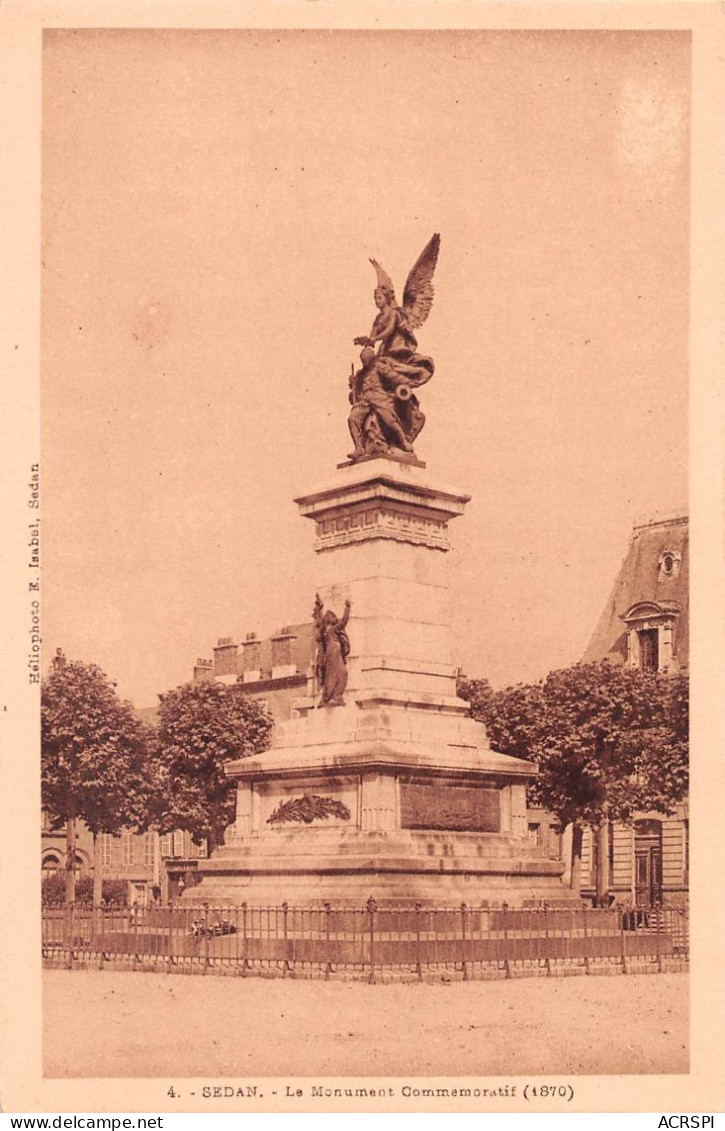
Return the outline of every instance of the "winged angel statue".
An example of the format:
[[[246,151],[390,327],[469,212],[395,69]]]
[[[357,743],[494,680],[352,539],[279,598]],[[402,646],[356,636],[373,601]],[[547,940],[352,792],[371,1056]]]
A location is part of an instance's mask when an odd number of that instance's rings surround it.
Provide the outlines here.
[[[355,337],[354,343],[363,347],[360,356],[362,367],[350,376],[350,399],[352,406],[347,422],[355,446],[348,458],[354,462],[379,455],[395,455],[401,458],[414,458],[413,445],[426,420],[414,391],[431,379],[434,371],[433,359],[418,353],[418,346],[413,331],[423,324],[431,309],[434,294],[432,280],[439,253],[440,237],[436,232],[431,238],[408,275],[401,305],[397,303],[391,278],[375,259],[370,259],[378,277],[374,298],[378,311],[369,336]]]

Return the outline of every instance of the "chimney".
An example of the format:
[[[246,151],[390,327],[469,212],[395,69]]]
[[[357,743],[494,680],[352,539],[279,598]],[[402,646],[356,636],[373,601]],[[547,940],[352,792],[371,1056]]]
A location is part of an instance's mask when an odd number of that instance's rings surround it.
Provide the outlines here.
[[[213,665],[213,661],[199,658],[193,668],[193,682],[197,683],[205,681],[213,680],[214,676]]]
[[[229,684],[237,682],[238,668],[238,645],[234,643],[232,637],[219,638],[217,646],[213,648],[214,654],[214,677],[220,682]]]
[[[297,635],[288,628],[284,628],[271,637],[272,657],[272,679],[279,679],[296,675],[298,670],[297,665],[293,660],[293,650]]]
[[[242,668],[241,677],[243,682],[258,682],[261,678],[261,641],[257,638],[255,633],[247,633],[245,640],[241,642],[242,654]]]

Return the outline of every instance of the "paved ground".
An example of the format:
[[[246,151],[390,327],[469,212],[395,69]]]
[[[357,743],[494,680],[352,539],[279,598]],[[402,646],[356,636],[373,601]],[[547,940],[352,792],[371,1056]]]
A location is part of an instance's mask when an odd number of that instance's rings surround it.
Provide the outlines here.
[[[44,972],[45,1076],[54,1077],[161,1076],[190,1077],[285,1075],[345,1076],[578,1074],[687,1072],[688,1010],[687,975],[676,974],[582,977],[440,984],[394,984],[370,986],[358,983],[228,978],[135,973],[49,970]]]

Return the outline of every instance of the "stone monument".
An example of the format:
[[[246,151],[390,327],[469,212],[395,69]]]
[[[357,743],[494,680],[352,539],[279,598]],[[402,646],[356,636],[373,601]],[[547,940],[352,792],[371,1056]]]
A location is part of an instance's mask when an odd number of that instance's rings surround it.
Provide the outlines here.
[[[372,894],[379,904],[477,904],[507,901],[512,907],[532,901],[576,898],[561,882],[562,863],[546,858],[527,836],[526,787],[536,772],[534,764],[492,751],[483,725],[469,717],[468,704],[456,695],[449,560],[449,523],[462,514],[470,497],[430,476],[412,448],[425,420],[415,392],[433,376],[434,360],[419,353],[414,333],[430,312],[440,239],[434,234],[410,273],[400,307],[389,277],[375,260],[377,314],[370,335],[354,339],[362,348],[360,369],[351,376],[349,428],[355,448],[326,480],[295,500],[302,516],[314,524],[319,585],[313,613],[317,644],[317,694],[296,701],[292,719],[276,726],[270,750],[226,765],[237,786],[237,821],[224,847],[198,866],[203,881],[191,898],[212,902],[362,905]]]

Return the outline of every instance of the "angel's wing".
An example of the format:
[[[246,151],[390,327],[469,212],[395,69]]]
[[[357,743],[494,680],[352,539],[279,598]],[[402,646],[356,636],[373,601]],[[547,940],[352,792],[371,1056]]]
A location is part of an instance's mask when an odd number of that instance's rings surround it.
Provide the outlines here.
[[[440,234],[435,233],[422,252],[408,276],[405,287],[402,304],[407,315],[409,328],[414,329],[420,326],[427,318],[432,305],[434,294],[432,279],[437,262],[440,243]]]
[[[377,278],[377,285],[387,290],[391,296],[394,303],[395,301],[394,287],[392,281],[387,273],[377,260],[370,258],[370,262],[373,266],[376,272]]]

